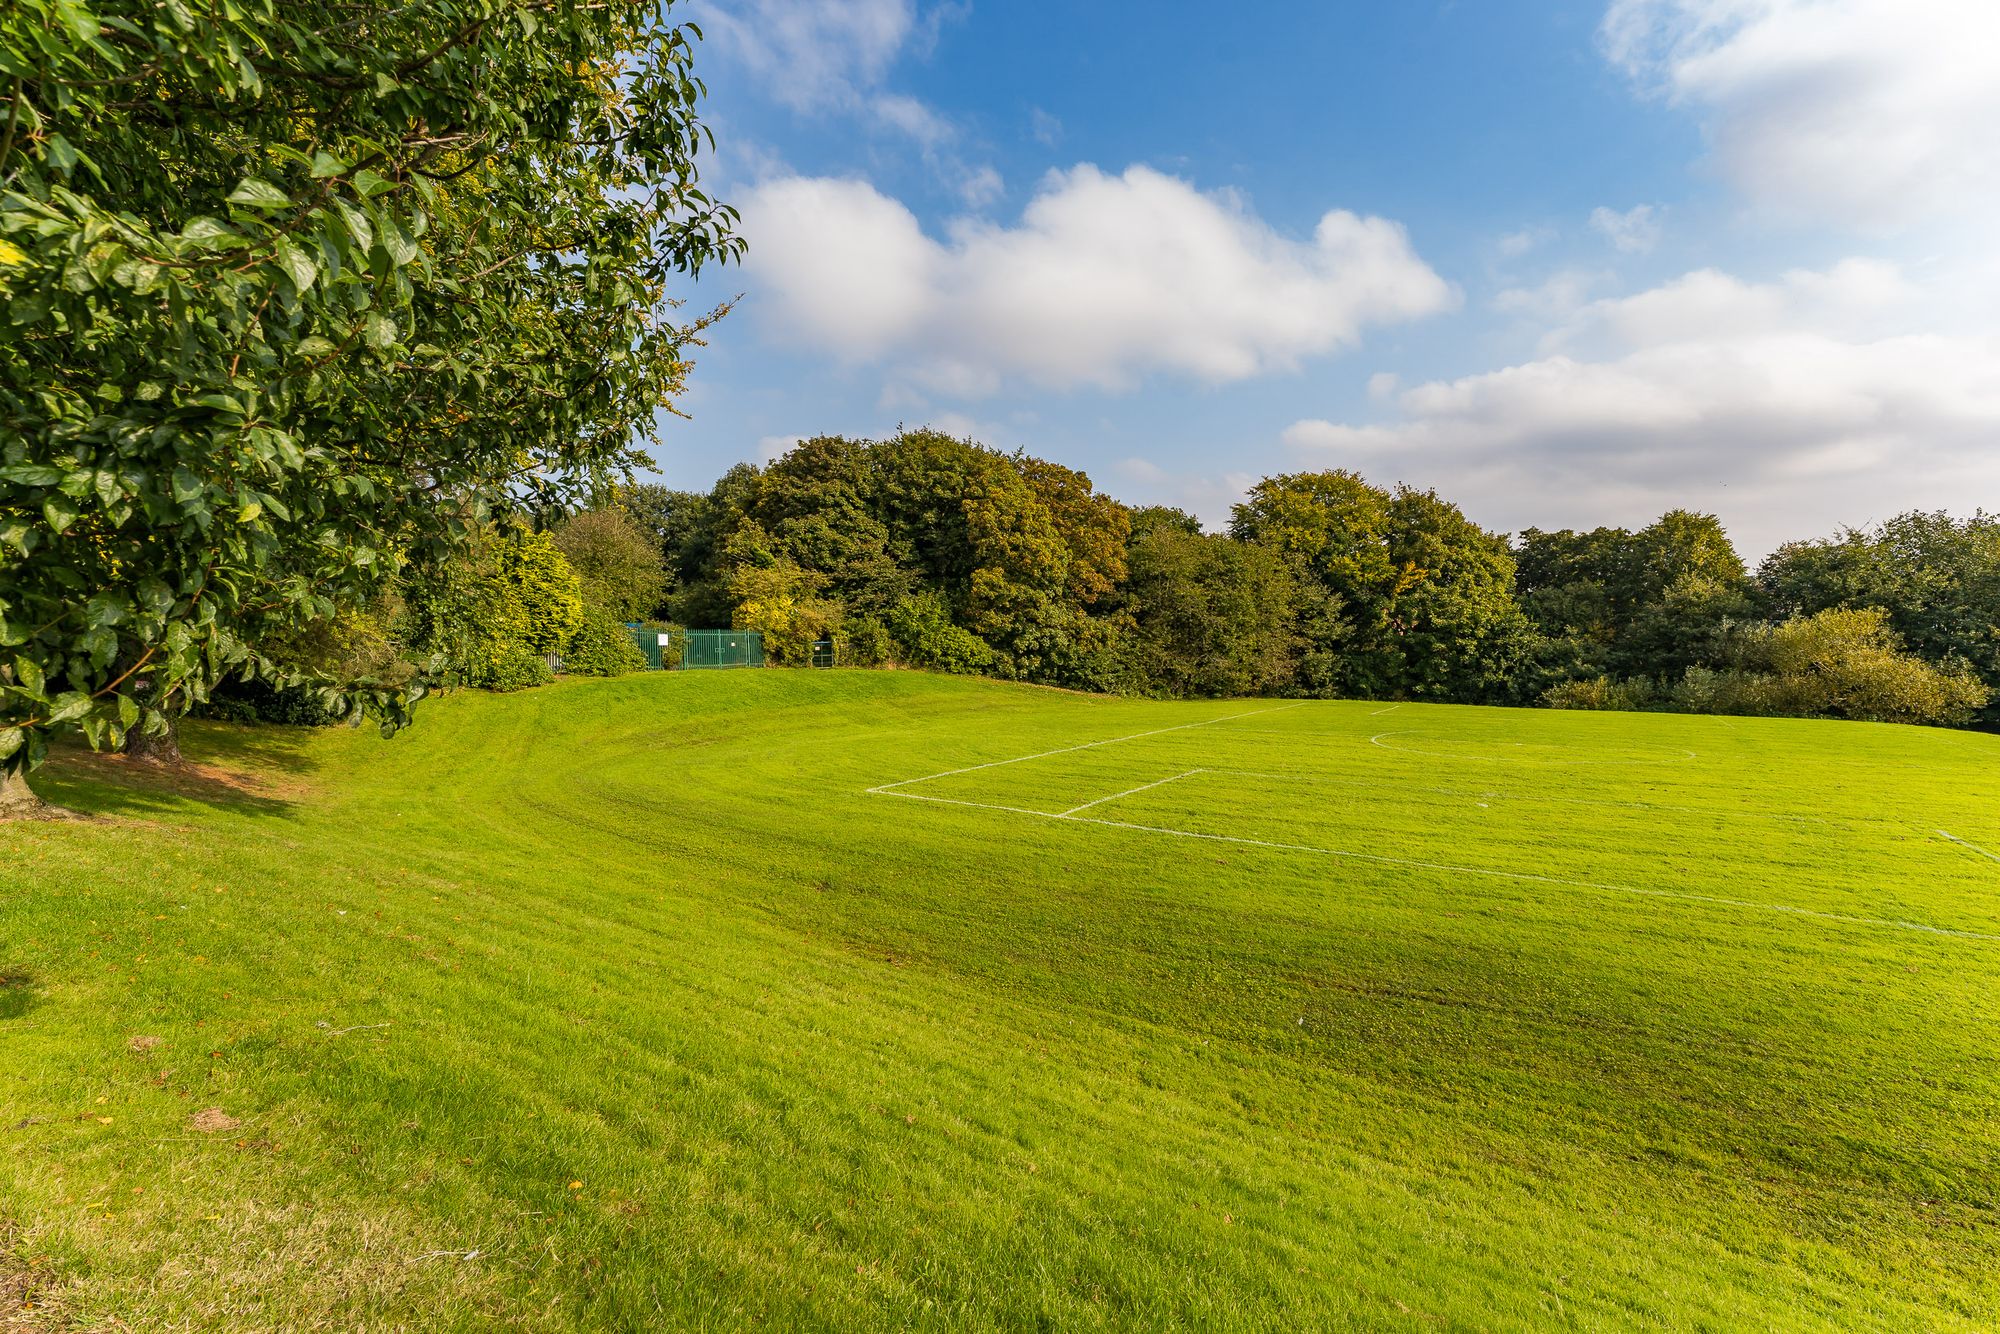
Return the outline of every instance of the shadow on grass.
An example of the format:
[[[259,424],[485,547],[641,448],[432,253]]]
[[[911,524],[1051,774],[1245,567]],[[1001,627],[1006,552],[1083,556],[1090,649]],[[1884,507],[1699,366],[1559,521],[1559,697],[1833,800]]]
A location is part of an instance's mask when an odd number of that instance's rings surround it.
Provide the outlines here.
[[[311,775],[318,765],[311,752],[312,729],[200,722],[183,723],[180,734],[186,763],[178,768],[130,762],[122,755],[93,753],[79,744],[60,745],[30,780],[38,794],[53,805],[82,815],[152,817],[186,813],[191,805],[248,814],[285,814],[312,792]]]
[[[40,1001],[40,994],[35,975],[22,969],[0,965],[0,1021],[19,1018]]]

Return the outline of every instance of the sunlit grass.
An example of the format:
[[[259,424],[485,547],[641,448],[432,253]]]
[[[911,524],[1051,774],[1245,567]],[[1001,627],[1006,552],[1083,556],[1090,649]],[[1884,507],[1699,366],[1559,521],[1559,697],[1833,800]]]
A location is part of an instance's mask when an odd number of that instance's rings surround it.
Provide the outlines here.
[[[766,672],[657,676],[433,702],[405,737],[192,727],[202,772],[166,785],[75,756],[40,781],[47,794],[99,819],[0,830],[0,1227],[29,1320],[154,1328],[1066,1328],[1990,1328],[2000,1316],[2000,860],[2000,738],[1860,725],[1313,703],[1146,704],[906,674]]]

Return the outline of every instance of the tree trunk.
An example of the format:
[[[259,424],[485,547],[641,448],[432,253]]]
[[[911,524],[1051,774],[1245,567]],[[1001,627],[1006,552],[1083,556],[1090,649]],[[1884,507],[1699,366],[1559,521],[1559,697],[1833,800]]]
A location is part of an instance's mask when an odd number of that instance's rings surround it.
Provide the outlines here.
[[[12,770],[0,769],[0,821],[44,816],[49,808],[29,787],[25,773]]]
[[[180,767],[184,762],[179,745],[177,718],[171,714],[166,714],[166,730],[152,734],[137,726],[128,732],[123,752],[128,761],[166,767]]]

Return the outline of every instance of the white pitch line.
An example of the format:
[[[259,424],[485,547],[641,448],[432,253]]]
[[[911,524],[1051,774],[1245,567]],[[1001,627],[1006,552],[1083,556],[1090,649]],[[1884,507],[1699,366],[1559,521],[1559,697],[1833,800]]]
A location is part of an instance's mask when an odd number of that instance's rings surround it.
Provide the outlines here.
[[[1231,836],[1211,834],[963,800],[871,788],[870,794],[1003,812],[1167,836],[1302,853],[1441,872],[1771,912],[1847,925],[1897,929],[1975,941],[2000,943],[2000,935],[1940,927],[1929,924],[1835,913],[1789,905],[1506,871]]]
[[[1068,818],[1088,809],[1207,772],[1207,770],[1197,768],[1088,802],[1061,813],[1062,817]]]
[[[1208,726],[1237,719],[1303,707],[1302,702],[1273,708],[1263,709],[1086,743],[1033,754],[974,765],[925,776],[885,784],[865,790],[869,794],[894,794],[893,789],[958,775],[1141,739],[1148,737]]]
[[[1970,850],[1993,861],[2000,862],[2000,854],[1996,854],[1980,846],[1950,834],[1942,829],[1937,829],[1936,834],[1948,841]]]
[[[1387,708],[1371,712],[1370,716],[1382,716],[1395,711],[1402,707],[1401,703],[1396,703]]]

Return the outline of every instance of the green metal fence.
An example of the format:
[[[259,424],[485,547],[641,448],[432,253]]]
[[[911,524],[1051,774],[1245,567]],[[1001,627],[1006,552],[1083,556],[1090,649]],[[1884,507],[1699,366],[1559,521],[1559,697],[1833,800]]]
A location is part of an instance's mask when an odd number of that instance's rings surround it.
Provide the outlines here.
[[[645,659],[650,670],[662,670],[666,665],[667,648],[670,638],[669,632],[638,625],[628,625],[627,628]]]
[[[732,630],[688,630],[678,632],[681,649],[681,668],[688,669],[747,667],[760,667],[764,665],[764,653],[761,633]]]

